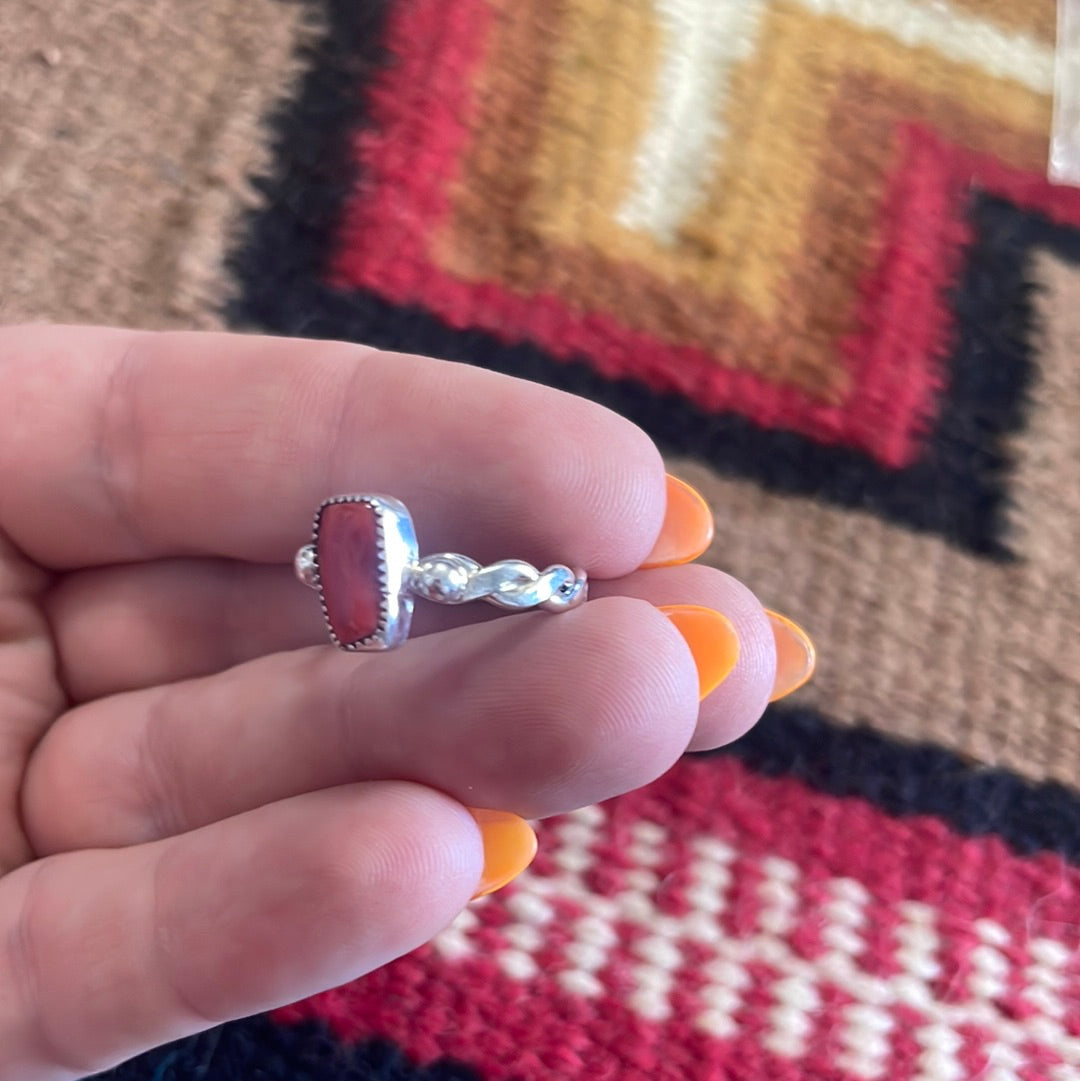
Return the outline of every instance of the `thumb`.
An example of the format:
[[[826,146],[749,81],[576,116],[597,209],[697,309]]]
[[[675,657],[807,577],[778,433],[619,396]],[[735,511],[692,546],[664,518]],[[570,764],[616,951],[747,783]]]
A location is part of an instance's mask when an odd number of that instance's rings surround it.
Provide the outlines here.
[[[103,1070],[153,1046],[229,1020],[291,1002],[360,976],[425,942],[446,925],[476,892],[502,884],[528,864],[536,845],[529,825],[513,816],[481,813],[476,817],[458,803],[421,786],[391,781],[339,787],[281,801],[177,837],[124,849],[71,852],[27,865],[0,881],[0,1076],[30,1081],[59,1081]]]

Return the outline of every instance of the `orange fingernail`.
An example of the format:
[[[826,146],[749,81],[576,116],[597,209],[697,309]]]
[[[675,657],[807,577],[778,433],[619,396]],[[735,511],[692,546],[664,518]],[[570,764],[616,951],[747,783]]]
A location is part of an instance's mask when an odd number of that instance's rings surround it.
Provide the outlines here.
[[[528,822],[514,814],[494,810],[470,808],[470,812],[480,827],[484,850],[484,864],[482,876],[473,899],[490,894],[502,888],[515,878],[531,864],[537,852],[537,836]]]
[[[766,610],[773,630],[777,656],[776,675],[770,701],[776,701],[792,693],[808,681],[813,674],[816,664],[816,653],[814,645],[808,634],[798,625],[786,617],[774,611]]]
[[[688,563],[699,557],[711,544],[715,528],[712,512],[705,500],[697,490],[669,473],[666,477],[667,505],[661,532],[652,550],[642,565],[644,569]]]
[[[733,625],[722,613],[709,608],[691,605],[670,605],[659,608],[672,621],[688,643],[698,670],[699,680],[699,698],[704,699],[728,676],[736,664],[739,653],[739,641]]]

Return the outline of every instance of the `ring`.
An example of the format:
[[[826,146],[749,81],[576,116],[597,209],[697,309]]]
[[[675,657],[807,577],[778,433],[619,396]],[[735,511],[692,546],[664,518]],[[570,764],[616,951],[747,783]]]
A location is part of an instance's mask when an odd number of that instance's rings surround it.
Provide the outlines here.
[[[481,599],[506,610],[522,610],[536,607],[555,613],[578,607],[587,597],[587,577],[584,571],[557,564],[540,571],[526,561],[506,560],[484,566],[458,553],[443,553],[420,558],[412,515],[401,501],[384,495],[358,494],[334,496],[322,502],[315,515],[312,542],[298,550],[293,566],[300,581],[318,592],[329,636],[335,645],[347,651],[374,651],[396,648],[408,637],[415,598],[453,605]]]

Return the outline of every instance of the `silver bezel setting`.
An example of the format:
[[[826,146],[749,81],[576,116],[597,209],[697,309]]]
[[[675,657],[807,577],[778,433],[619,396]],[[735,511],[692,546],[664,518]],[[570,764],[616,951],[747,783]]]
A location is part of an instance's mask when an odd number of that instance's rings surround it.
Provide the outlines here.
[[[310,585],[316,589],[329,636],[336,646],[349,652],[380,651],[395,648],[408,638],[414,603],[408,587],[410,569],[418,560],[418,545],[412,518],[404,504],[391,496],[363,494],[335,496],[321,503],[314,517],[312,545],[298,554],[298,569],[301,554],[310,551]],[[369,505],[375,514],[378,573],[380,596],[379,619],[375,632],[363,639],[349,643],[340,642],[331,627],[318,570],[318,539],[321,516],[326,507],[342,503],[361,503]]]

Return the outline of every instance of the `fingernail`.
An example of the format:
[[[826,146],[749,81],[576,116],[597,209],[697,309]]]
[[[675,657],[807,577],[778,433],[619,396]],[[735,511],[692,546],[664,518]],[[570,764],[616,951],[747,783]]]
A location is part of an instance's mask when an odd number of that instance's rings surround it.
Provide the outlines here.
[[[786,617],[774,611],[766,611],[773,630],[777,656],[776,676],[770,701],[774,702],[792,693],[808,681],[813,674],[816,664],[816,653],[814,645],[806,631]]]
[[[518,816],[507,812],[484,809],[468,808],[480,827],[484,850],[484,864],[482,876],[473,899],[485,896],[503,888],[530,865],[537,853],[537,837],[529,823]]]
[[[711,545],[715,526],[711,510],[699,491],[669,473],[666,477],[667,504],[661,532],[652,550],[642,565],[643,569],[683,564],[698,558]]]
[[[704,699],[728,676],[736,664],[739,653],[739,641],[733,625],[722,613],[709,608],[691,605],[670,605],[659,608],[672,621],[688,643],[698,670],[699,682],[699,698]]]

